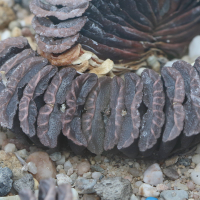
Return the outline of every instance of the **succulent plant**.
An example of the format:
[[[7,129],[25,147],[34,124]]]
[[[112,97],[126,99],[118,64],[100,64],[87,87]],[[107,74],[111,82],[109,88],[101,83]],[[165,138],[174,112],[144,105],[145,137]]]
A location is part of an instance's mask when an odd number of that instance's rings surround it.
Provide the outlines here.
[[[41,200],[72,200],[73,198],[71,188],[71,186],[66,184],[61,185],[56,188],[55,183],[56,182],[52,179],[47,179],[45,180],[41,180],[40,182],[38,199]],[[29,190],[25,189],[27,190],[23,190],[19,193],[21,200],[35,200],[37,199],[31,190]]]
[[[8,39],[0,42],[0,125],[14,131],[17,135],[28,139],[38,146],[50,148],[60,147],[68,143],[73,151],[78,154],[82,153],[86,148],[91,152],[98,155],[102,153],[116,148],[126,155],[132,158],[142,157],[149,158],[163,159],[173,154],[185,151],[192,147],[200,141],[200,119],[199,115],[200,97],[200,58],[198,58],[193,66],[183,61],[178,61],[173,64],[173,67],[163,67],[161,71],[161,75],[150,69],[145,69],[140,77],[133,72],[125,73],[123,77],[115,76],[113,79],[107,76],[99,77],[93,73],[78,74],[74,68],[66,67],[60,69],[49,64],[47,59],[37,55],[37,53],[31,50],[27,40],[22,37]]]
[[[116,63],[123,63],[119,68],[113,69],[113,73],[125,72],[132,69],[137,69],[140,63],[150,55],[154,53],[159,53],[163,52],[171,56],[178,57],[182,56],[186,51],[188,45],[192,38],[200,33],[200,2],[192,0],[80,0],[82,1],[74,0],[61,1],[57,0],[32,0],[30,4],[30,9],[35,15],[32,24],[36,32],[36,39],[39,49],[40,54],[48,59],[52,64],[59,66],[69,65],[79,57],[87,50],[95,54],[98,58],[94,58],[82,66],[76,66],[76,69],[82,72],[95,67],[94,60],[98,63],[101,62],[99,59],[111,59]],[[69,58],[68,54],[71,54],[72,50],[74,56],[70,60],[65,58]],[[80,44],[82,48],[73,46]]]

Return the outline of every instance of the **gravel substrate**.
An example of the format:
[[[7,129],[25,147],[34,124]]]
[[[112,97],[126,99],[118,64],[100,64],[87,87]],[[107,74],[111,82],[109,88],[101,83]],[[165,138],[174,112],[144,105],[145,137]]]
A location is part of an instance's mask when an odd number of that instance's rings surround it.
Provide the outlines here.
[[[67,149],[60,152],[56,152],[44,151],[34,146],[28,146],[17,139],[13,133],[9,131],[0,131],[0,200],[19,200],[18,192],[23,188],[28,188],[38,194],[39,181],[49,177],[53,178],[58,186],[65,183],[71,184],[74,200],[82,199],[83,200],[121,200],[183,200],[193,200],[200,199],[200,145],[193,149],[185,155],[179,155],[162,162],[158,162],[153,160],[133,160],[121,155],[116,155],[110,154],[98,156],[89,153],[79,156]],[[28,0],[0,0],[0,41],[12,37],[23,36],[27,38],[32,48],[36,50],[36,45],[34,37],[34,31],[31,26],[31,22],[33,15],[27,10]],[[199,42],[200,44],[200,36],[198,36],[191,42],[189,54],[181,59],[192,63],[200,53]],[[171,66],[173,61],[167,62],[167,58],[158,58],[155,56],[150,56],[146,63],[150,67],[158,72],[163,65]],[[142,68],[136,74],[141,74]]]

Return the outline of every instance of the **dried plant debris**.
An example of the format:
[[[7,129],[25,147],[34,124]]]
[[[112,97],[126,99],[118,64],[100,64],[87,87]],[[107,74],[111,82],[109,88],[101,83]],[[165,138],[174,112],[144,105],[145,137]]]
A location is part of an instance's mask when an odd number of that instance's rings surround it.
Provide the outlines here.
[[[36,16],[33,21],[33,26],[36,32],[40,36],[36,36],[37,42],[41,52],[55,54],[54,46],[59,45],[55,50],[65,54],[65,50],[60,44],[67,40],[70,45],[75,42],[73,36],[77,35],[75,43],[81,44],[83,49],[94,53],[102,60],[111,59],[116,63],[127,63],[132,62],[131,68],[148,57],[149,53],[154,53],[160,50],[165,53],[177,57],[181,56],[187,51],[187,45],[191,42],[192,38],[200,33],[199,22],[200,24],[200,2],[191,0],[182,1],[178,0],[168,0],[164,1],[158,0],[150,1],[152,0],[83,0],[79,1],[67,0],[31,0],[30,9]],[[58,39],[58,45],[51,37]],[[46,38],[40,37],[45,36]]]
[[[62,199],[68,200],[72,200],[73,198],[71,187],[71,186],[67,184],[63,184],[57,187],[55,185],[55,181],[52,179],[48,179],[40,181],[39,192],[38,199],[43,200],[64,200]],[[29,190],[25,189],[27,190],[22,190],[19,194],[21,200],[35,200],[37,199],[31,190]]]
[[[1,126],[14,130],[17,136],[27,138],[35,144],[45,148],[52,148],[65,146],[69,145],[74,152],[78,154],[82,153],[85,148],[91,152],[98,155],[105,151],[116,150],[132,158],[152,158],[163,159],[179,152],[184,152],[199,142],[200,122],[199,112],[200,102],[200,78],[198,72],[200,58],[198,58],[193,66],[183,61],[178,61],[174,63],[172,67],[164,67],[161,72],[161,75],[150,69],[146,69],[142,72],[141,77],[131,72],[125,74],[121,77],[114,76],[113,79],[107,76],[99,77],[98,76],[107,74],[107,69],[114,64],[109,59],[100,64],[98,75],[92,73],[78,74],[74,68],[68,67],[58,68],[49,64],[47,59],[39,56],[29,48],[27,50],[24,44],[15,55],[9,53],[5,40],[0,43],[0,49],[3,49],[2,44],[6,49],[0,60],[0,104],[0,120]],[[68,51],[76,51],[78,47],[83,56],[75,60],[73,64],[77,65],[89,58],[97,59],[93,53],[81,50],[79,44]],[[9,45],[10,50],[23,41],[20,37],[13,40],[13,47]]]

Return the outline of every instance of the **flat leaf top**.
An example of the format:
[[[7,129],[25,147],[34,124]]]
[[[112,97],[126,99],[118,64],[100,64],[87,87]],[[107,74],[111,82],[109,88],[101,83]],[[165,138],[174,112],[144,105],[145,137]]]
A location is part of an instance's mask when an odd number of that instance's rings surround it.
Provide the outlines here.
[[[82,127],[83,133],[87,140],[88,145],[87,148],[93,153],[98,154],[98,155],[102,153],[104,149],[104,144],[105,128],[107,121],[109,113],[109,105],[111,89],[111,79],[108,77],[102,77],[100,78],[99,78],[98,82],[94,87],[87,98],[85,105],[85,109],[86,111],[82,116]]]
[[[63,114],[60,110],[58,105],[64,103],[67,92],[71,85],[76,72],[74,69],[70,68],[64,68],[58,72],[54,77],[47,89],[44,96],[44,100],[46,104],[40,109],[38,116],[37,125],[38,125],[37,130],[37,134],[42,144],[49,147],[53,148],[57,146],[57,139],[60,134],[62,127],[62,122]]]
[[[166,104],[166,122],[162,140],[165,142],[171,141],[175,139],[180,135],[182,130],[183,130],[185,117],[185,113],[183,105],[183,102],[185,98],[185,94],[184,81],[180,73],[174,68],[168,67],[164,67],[162,70],[162,76],[165,82],[166,91],[167,97],[165,98],[168,98]]]
[[[83,3],[73,7],[68,7],[68,6],[60,8],[56,6],[44,3],[40,0],[32,0],[30,3],[30,8],[31,12],[39,17],[45,17],[54,16],[58,18],[60,20],[64,20],[77,17],[82,16],[82,15],[88,7],[89,6],[89,2],[87,1]]]
[[[118,149],[123,149],[128,147],[138,139],[139,135],[139,130],[141,121],[140,116],[139,110],[138,110],[141,104],[143,95],[143,83],[139,76],[133,73],[128,73],[126,74],[125,75],[125,92],[124,96],[125,100],[125,111],[126,111],[122,125],[122,128],[118,145]]]
[[[184,131],[185,135],[189,137],[189,136],[196,135],[200,132],[200,114],[199,116],[200,110],[200,78],[197,72],[194,67],[187,63],[183,61],[178,61],[173,64],[173,67],[179,71],[182,76],[184,80],[185,87],[185,91],[187,98],[187,100],[184,105],[185,111],[185,116],[186,114],[185,120]]]
[[[87,142],[82,132],[81,121],[82,114],[84,107],[85,102],[86,104],[86,99],[88,95],[96,83],[97,81],[97,76],[94,74],[83,74],[75,79],[72,83],[71,87],[66,96],[66,104],[68,108],[66,110],[65,114],[63,118],[63,128],[62,130],[64,135],[74,143],[80,146],[87,146]]]
[[[118,143],[121,134],[123,134],[121,128],[122,130],[123,115],[123,111],[125,108],[124,101],[125,89],[125,85],[123,80],[119,77],[117,77],[115,76],[112,81],[111,85],[110,104],[109,106],[110,110],[110,115],[108,118],[108,120],[105,129],[106,129],[104,143],[104,150],[110,150],[114,148]]]
[[[40,81],[46,76],[50,74],[52,75],[48,76],[48,81],[56,73],[57,69],[52,66],[47,65],[46,67],[45,67],[36,74],[29,82],[23,92],[23,96],[20,101],[19,108],[19,115],[20,125],[22,129],[24,132],[25,133],[31,137],[33,137],[35,134],[35,130],[31,133],[29,125],[31,124],[35,124],[32,122],[33,123],[29,122],[32,120],[35,122],[37,114],[37,108],[33,100],[35,100],[33,99],[41,94],[39,93],[36,94],[38,95],[33,95],[35,94],[35,90]],[[34,111],[30,110],[32,109],[30,108],[35,109],[35,116],[32,112],[34,113]],[[42,90],[40,90],[42,95],[42,92],[44,92],[45,88]],[[53,73],[51,72],[53,69]],[[33,117],[32,118],[32,119],[29,118]]]
[[[145,69],[142,74],[142,78],[144,85],[144,91],[143,101],[147,108],[148,108],[147,111],[143,117],[141,124],[140,136],[139,143],[138,143],[140,151],[144,152],[150,149],[156,144],[158,139],[161,135],[161,130],[163,125],[165,121],[165,116],[163,110],[165,103],[165,95],[163,91],[163,84],[160,75],[152,70],[148,69]]]

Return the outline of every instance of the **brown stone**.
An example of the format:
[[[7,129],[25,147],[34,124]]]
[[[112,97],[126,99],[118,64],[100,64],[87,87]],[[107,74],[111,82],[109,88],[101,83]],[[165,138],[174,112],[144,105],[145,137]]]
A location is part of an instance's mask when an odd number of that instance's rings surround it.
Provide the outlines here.
[[[34,178],[39,182],[41,179],[54,178],[56,177],[56,169],[54,164],[51,160],[48,154],[44,152],[35,152],[28,156],[27,161],[26,159],[27,164],[29,162],[34,162],[37,168],[37,174],[33,175]]]

